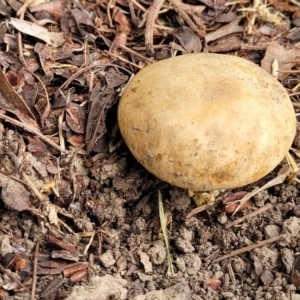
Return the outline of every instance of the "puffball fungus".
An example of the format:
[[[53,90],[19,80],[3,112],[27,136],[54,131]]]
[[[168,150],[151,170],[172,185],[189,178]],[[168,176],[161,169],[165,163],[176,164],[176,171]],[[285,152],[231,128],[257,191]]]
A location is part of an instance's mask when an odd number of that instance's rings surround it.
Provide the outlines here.
[[[207,191],[240,187],[251,183],[261,178],[270,172],[282,161],[293,141],[296,131],[296,122],[295,113],[288,94],[278,81],[258,66],[247,60],[234,56],[215,54],[188,54],[154,63],[140,71],[127,86],[121,98],[118,110],[118,120],[121,133],[128,147],[138,161],[149,171],[165,182],[194,191]]]

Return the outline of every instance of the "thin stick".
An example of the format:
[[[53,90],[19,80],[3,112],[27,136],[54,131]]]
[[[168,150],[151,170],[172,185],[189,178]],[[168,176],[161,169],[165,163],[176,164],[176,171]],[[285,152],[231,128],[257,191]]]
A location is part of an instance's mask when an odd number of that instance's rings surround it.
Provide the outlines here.
[[[231,263],[228,263],[227,265],[227,269],[231,279],[232,284],[235,285],[236,285],[236,281],[234,273],[232,267]]]
[[[120,56],[107,51],[108,50],[104,50],[104,52],[108,54],[108,55],[121,61],[131,65],[139,69],[140,69],[144,68],[140,66],[131,62],[124,58]]]
[[[154,53],[153,42],[153,32],[155,21],[157,17],[158,13],[164,2],[164,0],[154,0],[149,9],[148,12],[146,24],[145,33],[145,44],[147,51],[153,54]]]
[[[279,73],[300,73],[300,70],[284,70],[280,71],[279,69]]]
[[[139,3],[135,0],[128,0],[131,2],[135,5],[137,5],[135,6],[144,12],[146,12],[146,8],[145,8]]]
[[[35,1],[33,0],[25,0],[25,2],[18,11],[17,14],[18,15],[20,20],[24,20],[24,18],[27,8]],[[22,62],[26,65],[26,62],[24,58],[22,44],[22,35],[20,31],[18,31],[18,48],[19,56]]]
[[[287,235],[288,234],[283,234],[281,235],[280,235],[270,239],[261,241],[257,243],[235,250],[230,253],[219,258],[213,261],[213,263],[217,263],[224,260],[229,258],[243,253],[248,252],[252,250],[266,245],[282,239],[286,237]]]
[[[146,61],[150,63],[153,63],[153,60],[146,57],[138,52],[135,51],[129,48],[124,45],[121,45],[120,47],[127,52],[132,54],[136,56],[137,57],[141,58],[141,59]]]
[[[110,12],[110,8],[112,7],[114,2],[113,0],[109,0],[108,2],[106,11],[109,23],[109,25],[111,28],[114,27],[112,21],[112,17]]]
[[[39,251],[39,242],[37,242],[36,245],[34,255],[33,266],[32,283],[31,293],[30,300],[35,300],[35,295],[37,279],[37,266]]]
[[[269,203],[269,204],[266,205],[246,215],[235,220],[231,222],[228,222],[225,227],[227,229],[236,225],[240,223],[241,223],[247,219],[251,218],[263,212],[272,208],[273,208],[273,205]]]
[[[181,7],[181,2],[178,0],[172,0],[171,2],[173,5],[178,14],[182,17],[187,24],[188,24],[192,31],[199,35],[201,37],[200,31],[201,32],[197,26],[194,22],[189,16]]]
[[[206,204],[204,205],[203,205],[199,207],[197,207],[191,211],[190,211],[186,217],[186,219],[190,218],[195,215],[212,207],[212,205],[210,204]]]
[[[42,195],[31,181],[30,179],[25,172],[21,172],[22,175],[24,180],[29,188],[39,201],[44,202],[46,201],[46,198],[42,197],[44,196]]]
[[[117,65],[118,64],[106,63],[102,63],[101,61],[97,61],[99,62],[96,62],[92,65],[87,66],[79,69],[73,74],[64,82],[60,88],[60,90],[66,89],[72,81],[78,77],[80,75],[85,72],[95,68],[96,69],[100,69],[108,67],[115,67],[120,69],[131,75],[132,73],[128,70],[127,69]],[[112,55],[113,54],[107,51],[105,52],[109,54],[110,55]],[[128,62],[127,60],[126,62]]]
[[[59,140],[61,148],[65,150],[65,140],[63,136],[63,125],[64,113],[65,115],[64,110],[60,115],[58,119],[58,128]]]
[[[20,127],[27,131],[32,133],[39,137],[39,138],[47,143],[58,150],[62,152],[66,152],[61,147],[49,139],[36,129],[30,127],[23,123],[8,116],[2,113],[0,113],[0,118],[5,120],[5,121]]]
[[[153,45],[153,49],[156,49],[154,50],[159,49],[168,48],[169,46],[169,44],[160,44],[158,45]],[[133,46],[133,49],[137,51],[143,51],[147,50],[146,47],[140,46],[142,47],[137,46]]]
[[[88,251],[94,239],[94,237],[96,233],[96,231],[93,231],[89,241],[87,245],[84,250],[83,255],[87,255],[86,254]]]

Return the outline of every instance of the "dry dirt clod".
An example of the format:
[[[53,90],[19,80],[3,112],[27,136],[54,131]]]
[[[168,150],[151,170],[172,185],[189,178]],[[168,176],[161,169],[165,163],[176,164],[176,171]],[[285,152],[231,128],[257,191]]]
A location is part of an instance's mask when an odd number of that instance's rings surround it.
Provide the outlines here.
[[[293,267],[295,260],[295,256],[292,250],[288,248],[283,248],[281,251],[282,261],[285,267],[287,275],[288,274],[290,274],[293,268]]]
[[[153,244],[153,245],[147,252],[151,259],[151,262],[156,265],[160,265],[166,262],[166,253],[165,246],[163,242],[164,241],[158,241]]]
[[[102,254],[99,258],[102,264],[105,268],[108,268],[114,265],[116,262],[113,256],[113,253],[109,250]]]
[[[82,300],[83,298],[91,300],[106,300],[110,298],[115,297],[118,299],[123,300],[127,299],[127,294],[128,292],[126,288],[127,282],[123,279],[109,275],[106,275],[102,277],[96,276],[92,278],[90,284],[87,286],[78,286],[74,288],[71,294],[66,300]]]
[[[190,300],[192,299],[191,292],[189,286],[187,282],[183,282],[175,285],[167,289],[158,291],[154,291],[144,294],[146,295],[141,295],[134,298],[134,300],[144,300],[157,299],[172,300],[170,299],[178,300],[182,300],[182,299],[186,300]]]
[[[175,244],[178,249],[184,253],[190,253],[194,251],[195,249],[191,242],[192,238],[192,232],[189,230],[183,227],[184,228],[181,228],[179,232],[179,236],[175,239]]]
[[[187,254],[183,256],[183,259],[185,263],[187,274],[191,276],[194,275],[196,275],[200,269],[202,264],[201,260],[197,254],[191,253],[192,254]]]

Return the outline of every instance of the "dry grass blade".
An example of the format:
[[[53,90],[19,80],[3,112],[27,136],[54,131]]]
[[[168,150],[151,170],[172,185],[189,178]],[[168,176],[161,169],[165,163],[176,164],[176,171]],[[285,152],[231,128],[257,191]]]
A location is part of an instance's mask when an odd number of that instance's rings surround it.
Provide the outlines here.
[[[167,254],[167,261],[168,265],[167,276],[169,277],[174,275],[174,271],[170,254],[169,247],[169,243],[166,226],[166,221],[164,212],[162,199],[162,195],[160,191],[158,191],[158,195],[159,211],[160,222],[162,231],[164,238]]]
[[[267,189],[273,186],[283,183],[286,179],[290,173],[290,169],[288,167],[288,169],[283,171],[283,172],[260,188],[256,189],[252,192],[243,197],[241,200],[237,200],[236,202],[240,202],[233,215],[240,210],[241,207],[251,198],[255,195],[262,191]]]
[[[235,220],[231,222],[228,222],[225,227],[227,229],[245,221],[245,220],[253,217],[269,209],[273,208],[273,205],[269,203],[268,204],[256,210],[249,214]]]

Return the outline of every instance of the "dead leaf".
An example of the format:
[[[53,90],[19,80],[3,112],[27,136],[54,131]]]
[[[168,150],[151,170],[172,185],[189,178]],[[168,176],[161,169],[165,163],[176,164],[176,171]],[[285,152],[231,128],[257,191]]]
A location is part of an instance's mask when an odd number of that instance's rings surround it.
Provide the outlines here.
[[[199,1],[205,4],[209,7],[214,9],[215,10],[222,11],[226,9],[225,2],[225,0],[216,0],[218,1],[212,0],[201,0]]]
[[[270,5],[274,6],[275,9],[281,11],[291,12],[295,12],[299,10],[299,7],[292,5],[290,5],[291,1],[279,0],[270,0],[269,3]]]
[[[58,185],[59,191],[60,196],[63,198],[67,198],[73,194],[70,186],[70,183],[65,180],[61,179]]]
[[[41,126],[44,127],[45,121],[49,116],[51,112],[51,107],[49,101],[46,100],[48,99],[44,97],[40,97],[34,106],[38,115],[40,122]]]
[[[30,7],[30,12],[40,12],[45,11],[54,16],[57,21],[61,16],[63,16],[65,12],[64,9],[64,7],[62,1],[58,0],[53,0],[55,1],[50,1],[44,2],[34,6]]]
[[[64,44],[66,40],[64,38],[64,34],[61,32],[50,32],[45,28],[41,26],[35,24],[31,22],[26,21],[14,18],[10,18],[10,21],[12,25],[13,26],[19,31],[25,34],[38,38],[42,40],[52,47],[56,48]]]
[[[57,174],[59,173],[59,169],[54,165],[50,163],[46,165],[47,172],[51,174]]]
[[[59,277],[54,279],[43,289],[43,290],[41,294],[41,298],[46,298],[51,299],[55,294],[58,290],[61,285],[63,284],[64,280],[64,279]]]
[[[214,41],[225,36],[233,33],[244,32],[245,28],[244,29],[244,25],[240,25],[238,24],[242,21],[239,19],[237,19],[228,24],[227,24],[216,30],[207,34],[206,33],[205,39],[207,43]]]
[[[178,39],[181,45],[186,51],[188,53],[196,53],[201,52],[202,46],[202,44],[199,36],[192,31],[189,27],[183,26],[182,27],[174,32],[174,36]]]
[[[39,56],[40,62],[44,72],[48,75],[52,75],[54,71],[55,68],[59,67],[59,64],[55,61],[61,60],[65,60],[72,57],[73,55],[72,51],[67,49],[63,48],[63,51],[61,48],[57,49],[53,49],[51,46],[37,42],[34,47],[34,52],[36,52]]]
[[[224,204],[226,204],[236,200],[238,200],[245,196],[248,192],[243,191],[239,191],[241,192],[229,193],[228,195],[223,201]]]
[[[236,20],[237,16],[235,12],[231,11],[230,11],[226,13],[220,13],[215,17],[214,22],[225,23],[229,23],[235,20]]]
[[[92,99],[90,111],[88,118],[86,132],[86,137],[87,153],[91,152],[94,148],[95,144],[103,137],[107,130],[105,122],[108,109],[116,102],[116,99],[113,88],[108,88],[102,92],[94,94],[92,91],[91,99]]]
[[[278,79],[283,79],[288,76],[289,72],[294,65],[298,62],[299,64],[300,60],[299,54],[300,52],[300,43],[295,44],[292,48],[288,49],[282,46],[275,41],[274,41],[269,44],[266,50],[265,56],[261,62],[261,67],[266,71],[272,75],[272,65],[275,59],[277,59],[279,72],[278,75]]]
[[[90,10],[84,9],[84,7],[83,5],[79,7],[81,8],[75,8],[71,10],[71,13],[77,25],[77,27],[80,33],[84,36],[88,34],[94,30],[94,23],[93,21],[95,17],[95,13],[91,12]]]
[[[27,145],[27,149],[33,156],[38,157],[45,157],[46,153],[48,152],[47,148],[43,142],[39,139],[37,138],[33,138],[27,137],[29,144]]]
[[[286,35],[286,39],[287,38],[293,41],[300,40],[300,27],[298,27],[294,30],[292,30],[289,32],[290,33]]]
[[[14,72],[10,70],[5,74],[5,76],[8,82],[11,86],[11,87],[16,88],[18,88],[20,85],[22,81],[19,75]]]
[[[24,115],[25,115],[30,118],[31,118],[33,122],[35,120],[34,116],[27,105],[24,101],[14,90],[7,80],[1,69],[0,70],[0,108],[9,111],[13,113],[22,121],[22,115]],[[38,128],[37,124],[35,124],[37,129]],[[22,114],[21,116],[20,113]]]
[[[225,210],[226,213],[230,214],[234,213],[239,204],[239,202],[234,202],[237,200],[239,200],[243,198],[249,192],[239,191],[241,192],[231,193],[223,200],[223,204],[225,204],[226,205]],[[239,209],[241,210],[251,206],[251,202],[249,201],[248,201]]]
[[[232,51],[241,49],[241,47],[244,43],[243,39],[241,38],[243,37],[238,34],[232,34],[223,37],[215,41],[208,45],[209,52],[212,53],[220,53],[224,52],[224,53]]]
[[[111,88],[117,87],[124,83],[128,81],[128,76],[123,73],[120,72],[114,68],[109,68],[106,72],[105,76],[106,82],[108,87]]]
[[[74,134],[69,137],[68,138],[68,142],[75,147],[79,148],[83,148],[85,144],[85,136],[83,135],[78,135]]]
[[[1,15],[6,16],[10,16],[12,13],[11,7],[6,4],[5,1],[0,1],[0,9]]]
[[[115,15],[114,16],[114,20],[117,24],[117,33],[113,42],[111,45],[109,52],[113,54],[118,55],[121,50],[121,46],[126,46],[127,42],[127,37],[130,32],[131,28],[130,29],[130,24],[125,14],[118,9]]]
[[[20,271],[26,269],[24,268],[30,264],[30,260],[28,256],[27,255],[23,253],[20,253],[16,255],[14,266],[14,270],[16,271]]]
[[[77,104],[73,103],[71,103],[69,107],[66,110],[66,122],[70,129],[73,131],[78,134],[83,134],[85,133],[86,119],[86,113],[84,109],[84,108]]]

